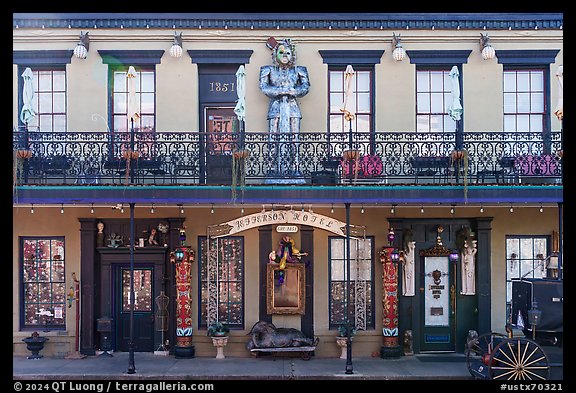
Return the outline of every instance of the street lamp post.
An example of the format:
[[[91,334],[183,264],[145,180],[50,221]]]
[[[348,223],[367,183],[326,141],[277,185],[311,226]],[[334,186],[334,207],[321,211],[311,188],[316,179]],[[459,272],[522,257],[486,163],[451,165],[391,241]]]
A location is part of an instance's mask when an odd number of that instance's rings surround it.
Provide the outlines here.
[[[134,305],[135,301],[134,282],[134,241],[135,237],[134,218],[134,211],[135,203],[129,203],[130,209],[130,279],[130,308],[129,331],[129,363],[127,373],[132,375],[136,372],[134,360],[134,343],[133,339],[134,329]]]
[[[346,365],[345,374],[353,374],[352,355],[352,345],[350,321],[350,203],[345,203],[346,213],[346,304],[345,317],[347,340],[347,348]]]

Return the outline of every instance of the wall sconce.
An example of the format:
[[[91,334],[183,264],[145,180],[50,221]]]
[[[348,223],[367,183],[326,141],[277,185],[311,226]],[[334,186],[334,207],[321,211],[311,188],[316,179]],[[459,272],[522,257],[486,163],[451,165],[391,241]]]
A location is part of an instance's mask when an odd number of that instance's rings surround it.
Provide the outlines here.
[[[89,32],[83,33],[81,31],[80,36],[80,40],[74,50],[74,56],[81,59],[86,59],[88,51],[89,51],[89,44],[90,40],[88,36]]]
[[[490,38],[489,38],[487,33],[485,34],[480,33],[481,37],[480,41],[481,53],[483,59],[486,60],[493,59],[495,56],[495,51],[494,49],[489,42]]]
[[[393,243],[395,239],[395,234],[393,228],[389,228],[389,232],[387,236],[387,240],[388,240],[390,246],[392,246]]]
[[[405,58],[406,54],[405,51],[402,46],[401,41],[400,35],[401,34],[397,35],[393,32],[392,46],[396,47],[395,48],[392,53],[392,55],[393,59],[397,61],[401,61]]]
[[[169,52],[171,57],[178,58],[182,57],[183,53],[182,44],[182,33],[178,34],[174,33],[174,38],[172,47],[170,48],[170,52]]]

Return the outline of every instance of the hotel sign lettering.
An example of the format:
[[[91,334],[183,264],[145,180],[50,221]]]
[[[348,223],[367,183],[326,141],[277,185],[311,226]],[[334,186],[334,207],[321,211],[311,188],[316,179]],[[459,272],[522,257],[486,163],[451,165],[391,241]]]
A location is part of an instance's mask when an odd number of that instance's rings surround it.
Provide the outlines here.
[[[209,235],[215,237],[228,236],[233,234],[265,225],[280,225],[285,224],[300,225],[307,225],[326,230],[341,236],[346,236],[346,223],[327,216],[311,212],[305,212],[294,210],[278,210],[274,211],[263,211],[239,218],[214,226],[208,228]],[[359,234],[364,227],[359,227],[351,225],[351,236],[359,236]],[[282,226],[289,227],[287,225]]]

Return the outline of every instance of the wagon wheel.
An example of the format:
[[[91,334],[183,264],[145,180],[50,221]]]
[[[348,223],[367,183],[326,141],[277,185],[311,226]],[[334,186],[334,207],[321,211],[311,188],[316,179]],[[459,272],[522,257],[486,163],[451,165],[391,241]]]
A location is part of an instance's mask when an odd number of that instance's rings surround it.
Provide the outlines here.
[[[547,380],[550,376],[550,367],[548,358],[545,352],[535,341],[523,337],[519,338],[508,339],[502,342],[495,347],[491,357],[490,375],[491,379],[500,380]]]
[[[465,351],[466,361],[470,374],[476,379],[489,379],[489,359],[495,347],[504,340],[507,339],[505,335],[498,333],[485,333],[474,339],[467,342]]]

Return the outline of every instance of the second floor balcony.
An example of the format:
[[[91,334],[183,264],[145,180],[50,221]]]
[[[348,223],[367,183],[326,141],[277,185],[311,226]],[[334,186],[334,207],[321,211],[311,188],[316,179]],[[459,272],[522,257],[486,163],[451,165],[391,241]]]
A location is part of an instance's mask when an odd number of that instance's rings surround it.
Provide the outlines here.
[[[369,133],[354,133],[352,139],[347,133],[303,132],[296,134],[270,134],[266,132],[250,132],[221,135],[196,132],[49,132],[19,131],[13,133],[14,164],[17,184],[86,185],[164,184],[195,185],[327,184],[334,185],[386,184],[514,184],[562,184],[562,148],[561,132],[541,133],[517,132],[466,132],[461,147],[457,149],[454,133],[383,132]]]

